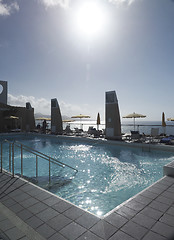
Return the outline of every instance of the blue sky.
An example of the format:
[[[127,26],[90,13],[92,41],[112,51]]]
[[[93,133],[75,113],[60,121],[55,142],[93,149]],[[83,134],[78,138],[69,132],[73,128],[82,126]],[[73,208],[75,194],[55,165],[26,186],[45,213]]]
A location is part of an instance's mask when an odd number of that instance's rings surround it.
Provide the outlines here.
[[[45,114],[50,114],[50,98],[57,98],[60,105],[62,114],[70,116],[81,113],[90,115],[95,119],[99,111],[103,119],[104,117],[105,91],[115,90],[118,98],[121,117],[132,112],[136,112],[147,115],[146,120],[160,120],[163,110],[167,117],[174,117],[173,99],[174,79],[174,0],[93,0],[101,11],[104,17],[100,31],[93,36],[87,36],[83,31],[79,31],[74,21],[78,7],[88,0],[29,0],[0,0],[0,79],[8,82],[9,104],[24,106],[26,101],[30,101],[36,112],[41,112]],[[96,18],[91,20],[95,23],[99,19],[96,7]]]

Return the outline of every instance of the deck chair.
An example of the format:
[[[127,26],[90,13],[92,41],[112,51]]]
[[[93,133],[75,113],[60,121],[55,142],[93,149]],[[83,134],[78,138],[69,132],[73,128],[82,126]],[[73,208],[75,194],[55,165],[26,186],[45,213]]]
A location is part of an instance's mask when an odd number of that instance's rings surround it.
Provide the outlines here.
[[[151,136],[154,137],[158,137],[159,135],[159,128],[151,128]]]
[[[131,139],[140,139],[141,135],[140,137],[139,131],[131,131]]]
[[[158,143],[159,141],[159,128],[151,128],[151,143]]]

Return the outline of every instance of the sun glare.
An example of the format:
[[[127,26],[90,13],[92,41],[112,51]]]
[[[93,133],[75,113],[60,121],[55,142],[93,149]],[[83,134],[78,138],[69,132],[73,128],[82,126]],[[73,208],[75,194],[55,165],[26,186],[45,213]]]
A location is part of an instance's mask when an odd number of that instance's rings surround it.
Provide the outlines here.
[[[99,4],[99,3],[92,1],[87,1],[77,7],[74,13],[74,24],[76,29],[79,34],[87,38],[91,38],[90,39],[97,36],[104,30],[106,22],[106,11],[104,11],[104,7]]]

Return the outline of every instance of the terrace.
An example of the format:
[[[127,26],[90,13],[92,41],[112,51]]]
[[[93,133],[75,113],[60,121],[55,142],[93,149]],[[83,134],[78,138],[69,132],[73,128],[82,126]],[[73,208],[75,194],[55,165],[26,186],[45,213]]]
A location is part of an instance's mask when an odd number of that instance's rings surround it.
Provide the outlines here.
[[[13,240],[26,239],[47,239],[52,240],[56,239],[65,240],[80,240],[84,239],[95,240],[107,240],[122,239],[133,240],[137,239],[150,240],[152,239],[161,240],[173,239],[174,235],[174,170],[174,163],[171,163],[164,167],[164,174],[165,176],[151,186],[141,192],[117,207],[103,217],[96,216],[37,186],[17,176],[12,177],[11,174],[3,170],[0,174],[0,238],[4,240],[9,239]],[[167,150],[173,146],[163,146]],[[154,145],[151,147],[161,147]]]

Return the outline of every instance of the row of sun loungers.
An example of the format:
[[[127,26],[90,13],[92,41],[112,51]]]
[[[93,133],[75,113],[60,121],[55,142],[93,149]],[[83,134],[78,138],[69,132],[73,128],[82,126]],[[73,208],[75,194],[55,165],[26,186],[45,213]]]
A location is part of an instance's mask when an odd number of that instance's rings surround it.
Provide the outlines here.
[[[157,144],[158,143],[170,145],[174,145],[174,135],[166,136],[163,134],[159,134],[159,128],[152,128],[151,130],[151,134],[149,135],[145,135],[143,132],[142,134],[138,131],[130,131],[130,134],[123,134],[122,136],[122,140],[128,142],[144,143],[148,143]],[[86,132],[82,130],[84,129],[75,128],[72,130],[71,130],[69,125],[68,124],[65,130],[64,129],[63,135],[78,136],[86,137],[103,138],[105,137],[104,132],[105,131],[97,130],[97,129],[93,127],[89,127],[88,131]]]
[[[122,139],[128,142],[132,142],[153,143],[151,144],[158,143],[170,145],[174,145],[174,135],[167,136],[163,134],[158,135],[158,131],[151,131],[151,133],[150,135],[140,134],[139,131],[131,131],[131,134],[126,134],[122,136]]]

